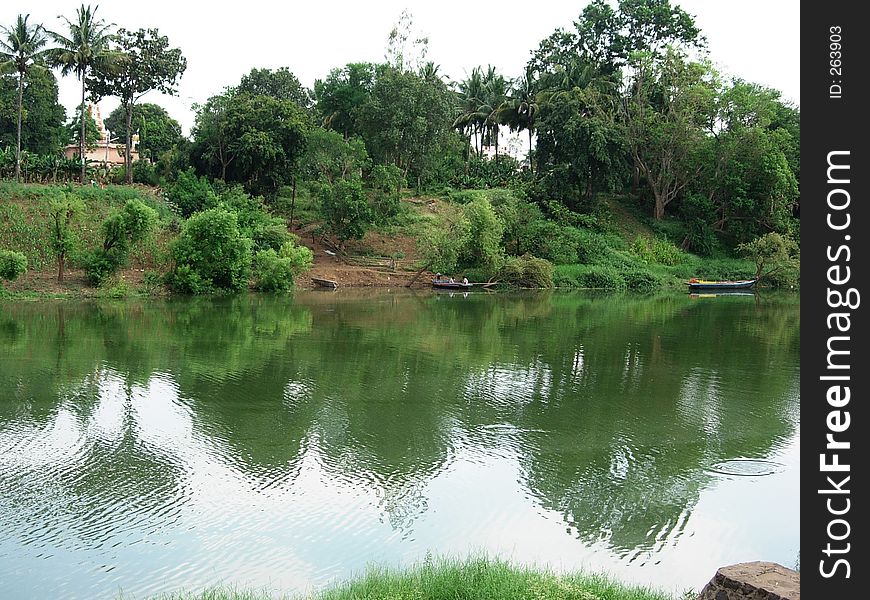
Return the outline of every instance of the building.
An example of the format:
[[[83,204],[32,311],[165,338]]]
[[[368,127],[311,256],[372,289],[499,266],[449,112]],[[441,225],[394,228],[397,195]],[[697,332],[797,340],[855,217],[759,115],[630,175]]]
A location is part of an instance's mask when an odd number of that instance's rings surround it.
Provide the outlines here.
[[[124,165],[126,144],[116,143],[118,138],[112,138],[111,133],[106,128],[100,114],[99,107],[90,102],[87,107],[88,112],[95,121],[99,135],[99,139],[94,147],[86,148],[85,156],[88,163],[100,163],[110,166]],[[72,144],[65,147],[64,154],[66,158],[76,158],[79,154],[79,144]],[[132,137],[132,147],[131,156],[133,163],[139,159],[139,154],[136,148],[139,138],[135,133]]]

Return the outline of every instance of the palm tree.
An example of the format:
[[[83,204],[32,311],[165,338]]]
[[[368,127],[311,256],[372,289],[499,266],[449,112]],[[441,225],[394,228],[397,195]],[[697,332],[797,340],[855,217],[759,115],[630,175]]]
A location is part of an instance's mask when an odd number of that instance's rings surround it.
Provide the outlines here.
[[[524,129],[528,131],[529,141],[529,169],[534,172],[532,162],[532,140],[535,127],[535,118],[539,109],[538,96],[538,82],[535,71],[531,66],[527,66],[524,74],[514,81],[508,100],[502,113],[502,121],[508,125],[511,131],[520,131]]]
[[[29,70],[42,59],[45,52],[42,48],[46,42],[45,32],[41,25],[30,26],[27,22],[30,14],[23,16],[19,14],[15,25],[11,28],[0,26],[4,39],[0,39],[0,72],[18,72],[17,125],[17,135],[15,177],[17,182],[20,176],[21,160],[21,141],[23,106],[23,96],[24,80]]]
[[[57,32],[48,32],[58,47],[49,51],[50,63],[60,68],[63,76],[74,72],[82,84],[81,105],[82,115],[85,111],[86,89],[86,75],[96,66],[101,66],[111,62],[114,55],[110,50],[109,45],[112,39],[110,32],[112,25],[96,19],[95,15],[98,8],[82,5],[76,12],[76,18],[74,22],[61,15],[69,30],[69,38]],[[80,136],[81,180],[84,184],[86,176],[85,141],[85,119],[82,117]]]
[[[482,154],[482,144],[478,144],[478,135],[486,115],[479,110],[483,104],[484,89],[482,73],[479,67],[475,67],[468,78],[459,83],[459,91],[458,95],[459,103],[457,109],[458,114],[452,126],[468,135],[469,147],[471,143],[471,137],[473,133],[475,140],[475,149]]]
[[[495,160],[498,161],[498,147],[500,126],[507,98],[508,84],[504,76],[498,74],[495,67],[489,66],[486,74],[483,79],[484,93],[484,102],[478,110],[486,115],[484,126],[490,146],[494,141],[495,149]]]

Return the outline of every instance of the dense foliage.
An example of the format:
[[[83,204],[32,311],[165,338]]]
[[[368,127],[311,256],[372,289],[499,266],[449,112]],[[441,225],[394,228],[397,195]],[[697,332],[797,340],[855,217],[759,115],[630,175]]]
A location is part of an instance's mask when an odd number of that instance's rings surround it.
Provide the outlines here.
[[[413,33],[411,16],[405,12],[390,33],[382,63],[351,63],[333,69],[308,90],[288,67],[253,69],[199,106],[189,140],[161,106],[138,101],[151,90],[172,94],[187,65],[182,53],[154,29],[115,29],[83,5],[72,19],[63,18],[66,34],[48,31],[23,17],[2,31],[0,98],[0,176],[41,182],[68,181],[80,166],[82,181],[134,181],[161,187],[184,220],[218,207],[235,217],[240,237],[249,240],[262,272],[274,272],[287,236],[285,216],[293,229],[301,202],[302,225],[325,234],[339,250],[370,231],[408,223],[403,195],[410,185],[418,196],[434,195],[454,206],[412,230],[424,261],[440,270],[468,269],[507,281],[549,279],[525,276],[525,254],[556,265],[555,280],[586,286],[645,289],[657,285],[664,275],[647,270],[657,266],[688,269],[687,251],[714,260],[746,256],[751,244],[774,233],[798,245],[800,112],[774,90],[717,72],[693,17],[667,0],[592,0],[568,29],[558,29],[541,41],[515,79],[489,65],[472,66],[464,78],[451,82],[428,57],[428,40]],[[122,170],[60,158],[59,151],[66,141],[86,148],[98,135],[84,101],[114,95],[122,104],[105,120],[108,129],[129,143],[137,131],[142,159]],[[650,227],[658,239],[623,237],[605,226],[614,199]],[[47,65],[82,80],[82,103],[68,126],[57,98],[57,84]],[[218,277],[202,272],[201,286],[239,289],[242,272]],[[176,288],[194,291],[198,284],[183,270],[195,264],[189,260],[175,271]],[[508,144],[506,133],[523,134]]]

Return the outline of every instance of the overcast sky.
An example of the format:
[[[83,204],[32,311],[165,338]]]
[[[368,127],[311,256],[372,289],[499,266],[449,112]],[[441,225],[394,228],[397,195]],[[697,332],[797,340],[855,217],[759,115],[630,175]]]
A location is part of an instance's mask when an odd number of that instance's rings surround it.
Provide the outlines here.
[[[166,0],[131,1],[104,0],[98,3],[97,16],[126,29],[156,28],[181,50],[189,62],[175,98],[151,92],[143,101],[160,104],[189,131],[194,116],[190,106],[238,82],[249,69],[288,67],[306,87],[347,62],[380,61],[384,56],[388,34],[404,8],[412,14],[414,30],[429,38],[428,58],[441,66],[441,72],[455,80],[463,78],[474,66],[492,64],[508,77],[518,76],[538,42],[559,27],[571,27],[586,1],[536,1],[485,3],[449,0],[305,1],[246,0],[242,2]],[[711,58],[722,72],[782,90],[785,98],[799,105],[799,2],[795,0],[684,0],[674,2],[693,15],[708,40]],[[65,33],[60,14],[73,19],[79,2],[52,0],[3,0],[0,4],[0,24],[12,25],[18,13],[31,13],[31,22]],[[73,76],[61,79],[60,98],[70,116],[80,97],[80,86]],[[99,103],[104,117],[117,105],[117,100],[107,99]]]

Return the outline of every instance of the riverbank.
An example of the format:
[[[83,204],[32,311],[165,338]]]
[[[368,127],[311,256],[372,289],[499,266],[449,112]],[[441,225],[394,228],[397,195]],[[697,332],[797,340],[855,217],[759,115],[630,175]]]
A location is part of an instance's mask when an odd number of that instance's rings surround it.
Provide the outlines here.
[[[25,254],[29,270],[15,281],[4,283],[6,293],[19,297],[114,298],[168,295],[164,281],[174,268],[172,248],[184,223],[159,188],[110,186],[105,189],[5,183],[0,188],[0,247]],[[684,290],[685,281],[693,277],[708,279],[748,279],[754,275],[755,263],[722,253],[706,258],[681,250],[674,242],[684,233],[672,223],[651,223],[624,197],[604,198],[595,215],[564,223],[537,216],[537,221],[510,225],[519,233],[505,233],[504,248],[543,257],[554,266],[545,284],[566,289],[601,289],[613,291],[653,292],[659,290]],[[295,286],[301,289],[316,287],[312,279],[335,281],[339,287],[392,288],[407,286],[428,287],[433,272],[419,269],[433,264],[426,248],[433,231],[449,230],[472,196],[492,200],[498,218],[510,222],[513,205],[526,206],[509,189],[475,191],[446,197],[402,197],[396,222],[368,230],[360,240],[347,239],[341,252],[324,233],[314,198],[300,196],[292,224],[277,207],[269,218],[278,219],[313,255],[312,269],[296,277]],[[89,286],[80,255],[102,244],[101,223],[117,208],[133,198],[153,208],[159,216],[153,235],[133,247],[127,265],[97,287]],[[51,197],[66,190],[73,190],[83,203],[74,238],[77,250],[70,254],[63,283],[57,283],[55,255],[50,242],[54,220],[48,208]],[[449,274],[480,282],[503,280],[508,285],[544,285],[542,278],[517,277],[517,259],[505,253],[498,262],[505,267],[465,268]]]
[[[428,561],[404,570],[380,568],[371,568],[365,574],[318,593],[304,596],[278,595],[266,591],[240,590],[228,587],[217,587],[198,593],[181,593],[159,596],[157,600],[315,600],[450,600],[463,599],[486,600],[675,600],[673,596],[653,589],[623,585],[604,575],[577,573],[558,575],[548,570],[516,566],[500,560],[485,558],[472,558],[465,560],[446,560]]]

